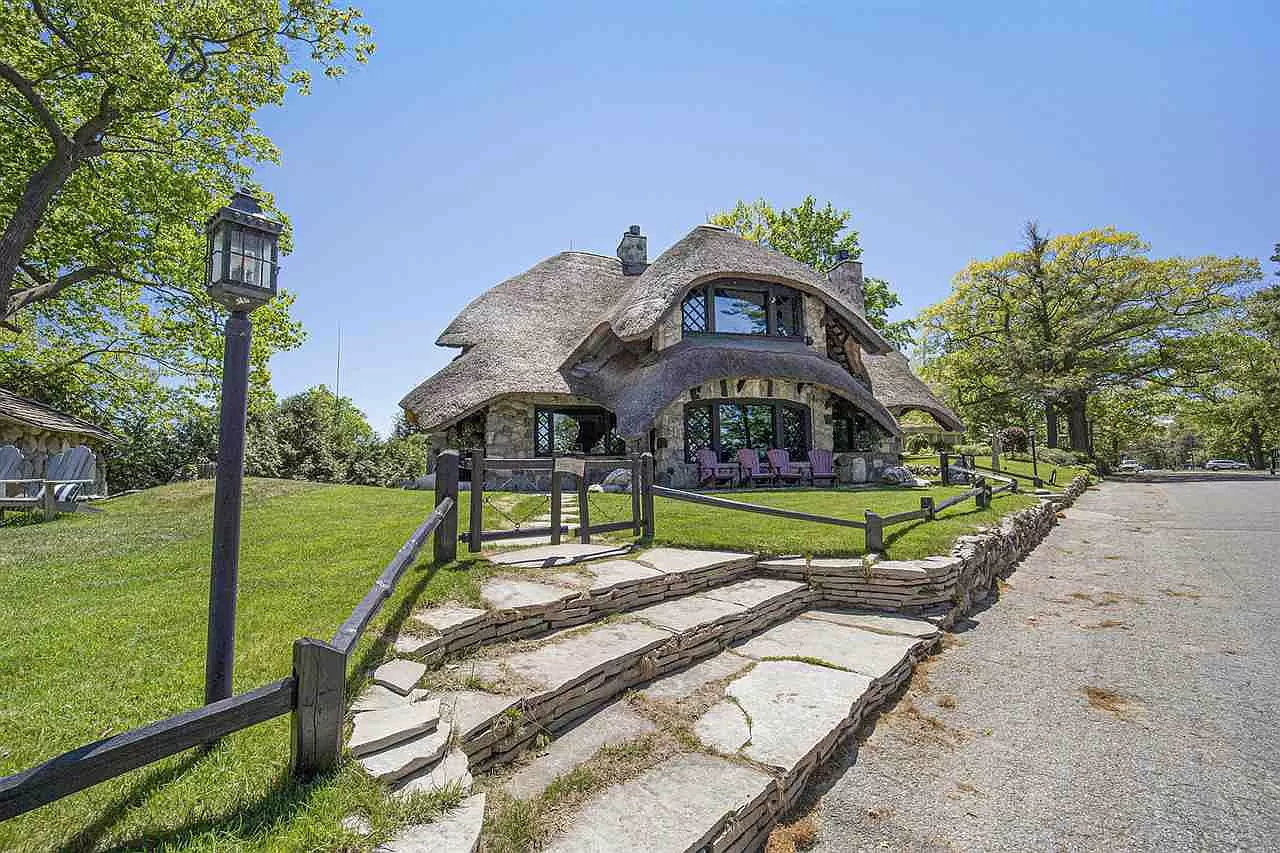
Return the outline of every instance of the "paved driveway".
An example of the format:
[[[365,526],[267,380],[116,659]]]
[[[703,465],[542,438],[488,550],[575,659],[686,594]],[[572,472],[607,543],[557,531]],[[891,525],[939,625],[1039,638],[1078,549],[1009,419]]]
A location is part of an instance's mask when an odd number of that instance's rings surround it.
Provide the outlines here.
[[[1039,548],[1019,567],[1000,596],[919,672],[910,690],[879,721],[865,744],[851,747],[825,779],[817,850],[1279,850],[1280,833],[1280,482],[1112,483],[1086,493]]]

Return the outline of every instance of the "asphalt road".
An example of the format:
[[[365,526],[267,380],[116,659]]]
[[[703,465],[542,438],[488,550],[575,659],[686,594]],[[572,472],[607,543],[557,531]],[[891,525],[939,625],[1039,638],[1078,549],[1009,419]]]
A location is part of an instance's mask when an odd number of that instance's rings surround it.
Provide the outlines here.
[[[819,851],[888,850],[1280,850],[1280,523],[1280,481],[1240,482],[1108,483],[1082,497],[1040,547],[1010,576],[1007,588],[919,672],[911,688],[879,719],[862,745],[852,745],[819,783]]]

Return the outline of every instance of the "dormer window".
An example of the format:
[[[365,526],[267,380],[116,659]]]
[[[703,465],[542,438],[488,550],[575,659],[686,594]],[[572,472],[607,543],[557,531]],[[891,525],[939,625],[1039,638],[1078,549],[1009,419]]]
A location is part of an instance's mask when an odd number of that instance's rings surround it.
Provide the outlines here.
[[[767,282],[743,279],[719,279],[692,289],[682,304],[682,329],[685,334],[719,334],[803,338],[803,296],[792,288]]]

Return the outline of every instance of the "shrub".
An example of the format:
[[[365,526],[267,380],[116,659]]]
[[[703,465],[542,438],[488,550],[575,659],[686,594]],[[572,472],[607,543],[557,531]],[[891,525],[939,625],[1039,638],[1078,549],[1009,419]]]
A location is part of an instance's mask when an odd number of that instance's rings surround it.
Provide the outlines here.
[[[914,455],[921,454],[929,452],[931,445],[927,436],[918,434],[910,436],[907,440],[905,446],[907,452]]]
[[[1022,452],[1027,451],[1029,444],[1028,434],[1024,428],[1016,426],[1011,426],[999,431],[998,436],[1003,451]]]
[[[973,444],[963,444],[957,445],[954,449],[954,453],[961,455],[984,456],[991,456],[992,447],[988,444],[975,443]]]

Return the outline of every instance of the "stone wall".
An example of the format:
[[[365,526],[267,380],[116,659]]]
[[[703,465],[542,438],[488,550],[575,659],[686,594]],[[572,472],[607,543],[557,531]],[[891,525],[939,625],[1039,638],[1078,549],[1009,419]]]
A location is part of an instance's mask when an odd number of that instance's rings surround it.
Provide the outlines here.
[[[96,438],[81,434],[47,431],[14,421],[0,420],[0,445],[15,445],[24,455],[21,476],[25,478],[39,478],[45,475],[47,461],[50,456],[79,445],[86,445],[97,454],[101,455],[101,444]],[[86,491],[97,494],[106,494],[105,466],[100,462],[96,467],[97,480],[93,488]]]

